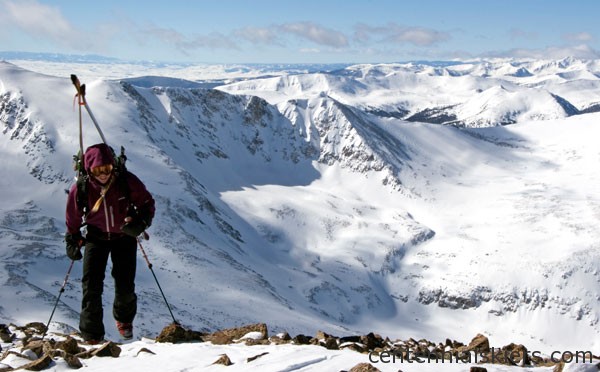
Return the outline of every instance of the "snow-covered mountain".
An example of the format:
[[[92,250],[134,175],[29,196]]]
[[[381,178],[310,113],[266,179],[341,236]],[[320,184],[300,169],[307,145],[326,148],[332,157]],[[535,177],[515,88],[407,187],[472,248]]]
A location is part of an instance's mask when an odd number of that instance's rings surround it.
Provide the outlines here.
[[[319,329],[336,334],[359,331],[442,340],[448,337],[467,340],[481,332],[497,343],[519,342],[543,349],[600,349],[600,263],[598,223],[600,219],[598,125],[599,113],[580,114],[600,101],[596,90],[597,62],[566,60],[556,62],[483,62],[437,66],[387,65],[355,66],[329,73],[311,73],[250,80],[210,89],[147,85],[144,79],[87,81],[88,101],[112,147],[126,146],[130,169],[144,181],[157,200],[157,215],[145,248],[178,320],[193,329],[211,330],[245,323],[266,322],[271,329],[310,334]],[[47,319],[69,264],[63,252],[65,190],[72,182],[71,158],[78,148],[78,122],[70,79],[32,72],[4,62],[0,64],[0,97],[2,197],[0,201],[0,295],[0,322],[22,323]],[[136,326],[145,334],[156,334],[171,318],[150,273],[140,258],[137,285],[140,303]],[[76,265],[55,317],[54,328],[76,326],[81,296]],[[495,126],[486,128],[460,128],[403,120],[428,111],[455,118],[448,121],[460,126]],[[84,141],[88,146],[100,140],[86,117]],[[112,283],[108,277],[105,304],[110,307]]]
[[[259,95],[274,104],[291,99],[323,93],[343,103],[383,117],[393,117],[415,122],[424,122],[469,127],[484,127],[511,124],[523,121],[558,119],[582,113],[597,112],[600,106],[600,64],[597,60],[589,61],[567,59],[559,61],[514,61],[510,60],[482,61],[433,65],[411,63],[375,65],[356,65],[330,73],[307,74],[256,79],[229,84],[218,88],[227,92]]]

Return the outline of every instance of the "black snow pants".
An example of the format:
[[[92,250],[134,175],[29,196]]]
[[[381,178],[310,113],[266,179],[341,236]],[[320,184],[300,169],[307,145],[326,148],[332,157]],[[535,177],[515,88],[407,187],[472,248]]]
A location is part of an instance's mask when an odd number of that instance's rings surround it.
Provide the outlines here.
[[[105,273],[109,255],[112,262],[112,269],[111,274],[114,280],[115,291],[113,305],[113,316],[116,321],[127,323],[132,323],[137,311],[137,298],[135,291],[136,260],[137,244],[136,239],[126,235],[114,239],[108,240],[88,235],[83,260],[83,266],[82,285],[83,293],[79,327],[84,340],[103,340],[105,333],[103,321],[103,310],[102,301]]]

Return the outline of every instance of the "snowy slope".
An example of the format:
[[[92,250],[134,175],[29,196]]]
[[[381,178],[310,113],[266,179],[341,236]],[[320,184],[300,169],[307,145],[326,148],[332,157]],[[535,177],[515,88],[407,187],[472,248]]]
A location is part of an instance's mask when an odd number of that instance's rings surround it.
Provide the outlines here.
[[[600,200],[595,188],[600,182],[597,113],[543,121],[528,121],[504,127],[466,129],[409,122],[367,114],[355,101],[348,105],[343,98],[362,89],[371,97],[375,90],[357,83],[349,90],[345,78],[318,75],[294,96],[271,103],[252,95],[231,95],[223,91],[172,87],[137,87],[125,81],[88,80],[88,99],[112,146],[125,145],[131,170],[140,176],[157,199],[158,212],[146,249],[178,320],[192,328],[210,330],[263,320],[274,330],[309,334],[320,329],[336,334],[377,331],[385,335],[470,340],[476,333],[485,333],[497,344],[520,342],[540,349],[599,349],[599,240]],[[1,322],[45,321],[69,263],[63,254],[64,191],[72,182],[71,156],[78,148],[76,111],[72,107],[74,90],[68,77],[49,77],[0,62],[1,169],[5,175],[0,210],[1,299]],[[171,319],[150,273],[139,259],[138,290],[141,303],[136,325],[144,335],[154,335]],[[70,327],[76,326],[80,295],[78,263],[54,319]],[[497,106],[529,103],[526,112],[552,107],[551,95],[529,94],[512,84],[519,99],[500,100]],[[89,120],[85,122],[86,145],[99,141]],[[107,279],[106,304],[110,306],[111,283]]]

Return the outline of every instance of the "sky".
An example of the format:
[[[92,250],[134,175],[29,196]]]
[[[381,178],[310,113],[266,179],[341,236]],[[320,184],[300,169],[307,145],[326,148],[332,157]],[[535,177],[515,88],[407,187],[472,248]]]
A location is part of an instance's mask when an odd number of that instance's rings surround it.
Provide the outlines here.
[[[393,0],[305,0],[301,1],[267,0],[254,1],[242,0],[195,1],[174,0],[155,2],[123,0],[81,1],[62,0],[0,0],[0,51],[16,51],[79,54],[94,54],[127,60],[212,63],[365,63],[505,57],[558,59],[570,56],[587,59],[600,57],[600,24],[597,20],[600,4],[597,0],[583,0],[568,2],[561,0],[425,0],[415,1]]]

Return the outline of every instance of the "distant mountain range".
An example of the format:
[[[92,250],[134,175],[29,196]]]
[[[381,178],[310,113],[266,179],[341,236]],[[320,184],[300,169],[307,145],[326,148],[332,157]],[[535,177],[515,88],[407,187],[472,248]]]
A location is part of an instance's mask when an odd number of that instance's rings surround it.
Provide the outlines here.
[[[159,67],[170,66],[177,66],[182,67],[198,65],[204,65],[202,63],[167,61],[127,60],[99,55],[93,54],[75,54],[53,53],[24,52],[18,51],[0,51],[0,60],[10,61],[17,60],[48,62],[73,63],[98,64],[128,64],[147,65]],[[261,69],[274,71],[299,72],[309,72],[330,71],[347,67],[352,64],[344,63],[333,63],[329,64],[317,63],[311,64],[303,63],[299,64],[289,63],[239,63],[228,65],[239,67],[244,65],[246,70]]]
[[[28,60],[41,61],[54,62],[77,63],[115,63],[124,62],[119,59],[92,54],[74,54],[52,53],[24,52],[18,51],[0,51],[0,59],[7,60]]]
[[[360,108],[364,111],[382,117],[402,119],[407,121],[451,125],[461,127],[482,127],[512,124],[523,121],[556,119],[600,110],[600,61],[585,61],[567,58],[559,61],[516,61],[512,60],[482,61],[443,64],[410,63],[374,65],[357,65],[329,73],[271,77],[238,82],[218,88],[227,92],[259,95],[273,103],[296,97],[304,97],[320,93],[325,94],[345,104]]]

